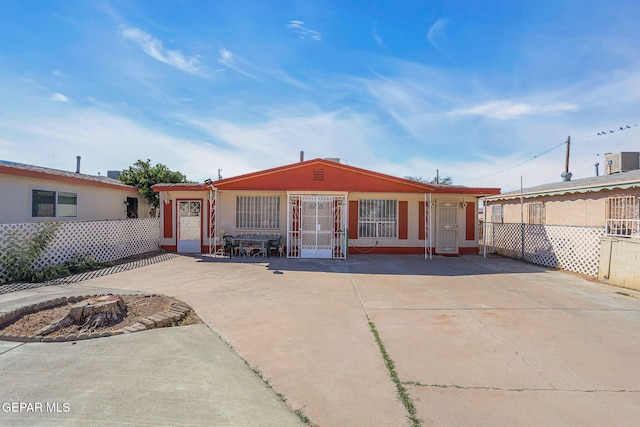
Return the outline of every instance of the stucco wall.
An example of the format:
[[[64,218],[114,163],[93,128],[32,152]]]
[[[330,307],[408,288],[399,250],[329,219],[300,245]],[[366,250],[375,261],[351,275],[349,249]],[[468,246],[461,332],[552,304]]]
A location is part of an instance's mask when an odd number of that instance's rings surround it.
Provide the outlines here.
[[[43,179],[0,174],[0,193],[3,199],[0,205],[0,223],[20,223],[55,219],[68,221],[113,219],[126,218],[126,207],[124,203],[127,197],[133,197],[138,199],[138,218],[149,218],[150,207],[142,195],[135,189],[130,190],[95,186],[76,183],[61,182]],[[44,218],[31,216],[32,202],[32,189],[72,192],[77,194],[77,217]]]
[[[640,240],[631,238],[620,238],[605,236],[602,241],[598,279],[614,285],[640,290]]]
[[[270,192],[238,191],[218,191],[216,211],[216,228],[219,236],[221,230],[231,235],[246,233],[279,234],[286,235],[287,229],[287,193],[275,191]],[[350,246],[373,247],[378,240],[378,247],[385,248],[424,248],[426,242],[419,238],[419,224],[422,220],[419,216],[419,204],[424,201],[424,195],[418,194],[374,193],[355,193],[348,193],[348,201],[356,201],[363,198],[390,199],[407,202],[408,224],[408,239],[388,238],[370,238],[350,239]],[[265,196],[280,196],[280,229],[256,229],[249,230],[236,228],[236,197],[243,195],[257,195]],[[207,226],[209,191],[173,191],[166,193],[171,203],[167,204],[161,201],[162,220],[161,225],[166,232],[161,232],[161,245],[172,249],[177,243],[177,200],[202,200],[203,227],[202,240],[203,247],[208,245]],[[434,204],[438,201],[454,201],[458,207],[458,240],[460,249],[466,253],[477,250],[478,244],[479,227],[475,210],[473,216],[474,240],[467,240],[466,225],[467,214],[461,203],[466,202],[477,209],[477,200],[474,196],[451,195],[432,196]],[[436,245],[436,229],[437,213],[434,207],[433,212],[433,246]],[[170,209],[171,221],[164,222],[164,217],[168,215]],[[317,192],[312,194],[339,194],[334,192],[330,193]]]
[[[596,193],[574,194],[544,197],[525,198],[523,208],[524,223],[529,223],[528,212],[528,203],[544,202],[545,206],[546,219],[545,224],[550,225],[595,226],[604,226],[606,214],[606,199],[610,197],[629,195],[640,196],[640,190],[604,190]],[[521,219],[520,199],[503,201],[488,201],[486,206],[503,205],[503,223],[520,223]],[[491,207],[487,212],[487,220],[491,221]]]

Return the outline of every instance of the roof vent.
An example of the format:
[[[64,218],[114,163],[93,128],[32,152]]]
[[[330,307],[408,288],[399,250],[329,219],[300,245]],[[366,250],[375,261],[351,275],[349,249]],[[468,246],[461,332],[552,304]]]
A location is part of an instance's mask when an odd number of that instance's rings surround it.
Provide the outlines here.
[[[313,170],[312,179],[315,181],[324,181],[325,172],[324,168],[313,168]]]

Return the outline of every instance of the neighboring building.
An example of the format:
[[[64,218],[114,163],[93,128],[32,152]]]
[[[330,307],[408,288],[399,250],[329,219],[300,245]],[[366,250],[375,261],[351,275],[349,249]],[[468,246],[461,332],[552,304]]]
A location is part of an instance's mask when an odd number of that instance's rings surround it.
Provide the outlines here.
[[[487,221],[494,223],[519,223],[534,224],[607,227],[607,233],[617,235],[640,235],[638,228],[640,217],[640,169],[614,173],[606,175],[542,185],[486,197]]]
[[[150,216],[150,207],[137,188],[107,177],[89,175],[5,161],[0,161],[0,193],[4,199],[0,206],[0,223],[22,223],[46,220],[95,220]]]
[[[383,174],[343,164],[335,159],[315,159],[203,184],[157,184],[152,188],[161,194],[161,246],[168,250],[183,252],[208,252],[210,242],[219,245],[219,237],[223,232],[229,235],[251,234],[284,236],[287,256],[295,258],[344,258],[349,253],[420,254],[424,253],[449,254],[478,253],[478,198],[499,193],[498,188],[480,188],[427,184]]]

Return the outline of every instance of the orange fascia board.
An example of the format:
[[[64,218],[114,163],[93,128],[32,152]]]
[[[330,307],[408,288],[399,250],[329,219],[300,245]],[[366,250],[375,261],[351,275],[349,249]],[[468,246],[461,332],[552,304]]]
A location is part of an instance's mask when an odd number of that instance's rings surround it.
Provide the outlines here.
[[[427,184],[388,175],[359,168],[324,159],[314,159],[216,181],[212,184],[218,189],[223,190],[284,191],[338,191],[361,192],[416,193],[434,193],[475,195],[479,196],[499,194],[500,190],[496,188],[475,188]],[[314,172],[316,168],[322,168],[323,179],[319,180],[314,179]]]
[[[0,165],[0,174],[4,174],[31,178],[44,179],[60,182],[65,182],[77,184],[81,184],[98,187],[119,189],[122,190],[138,190],[137,187],[131,186],[124,184],[118,184],[89,179],[82,176],[75,177],[71,176],[60,175],[53,173],[49,173],[42,171],[23,169],[4,165]]]
[[[207,191],[212,189],[212,185],[202,184],[182,184],[160,183],[152,186],[151,189],[156,192],[165,191]]]

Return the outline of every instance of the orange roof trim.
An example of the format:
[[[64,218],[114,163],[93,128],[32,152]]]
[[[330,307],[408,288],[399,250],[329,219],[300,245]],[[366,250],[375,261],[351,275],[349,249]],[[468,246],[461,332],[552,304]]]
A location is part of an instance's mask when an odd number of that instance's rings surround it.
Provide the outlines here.
[[[468,187],[427,184],[363,169],[329,160],[319,158],[219,180],[212,183],[216,188],[222,190],[286,191],[330,191],[363,192],[416,193],[434,193],[488,195],[499,194],[501,189],[495,188],[474,188]]]
[[[107,177],[82,174],[30,165],[8,162],[0,162],[0,174],[4,174],[31,178],[44,179],[61,182],[65,182],[79,184],[101,187],[112,188],[123,190],[137,190],[136,187],[127,185],[119,181]]]

